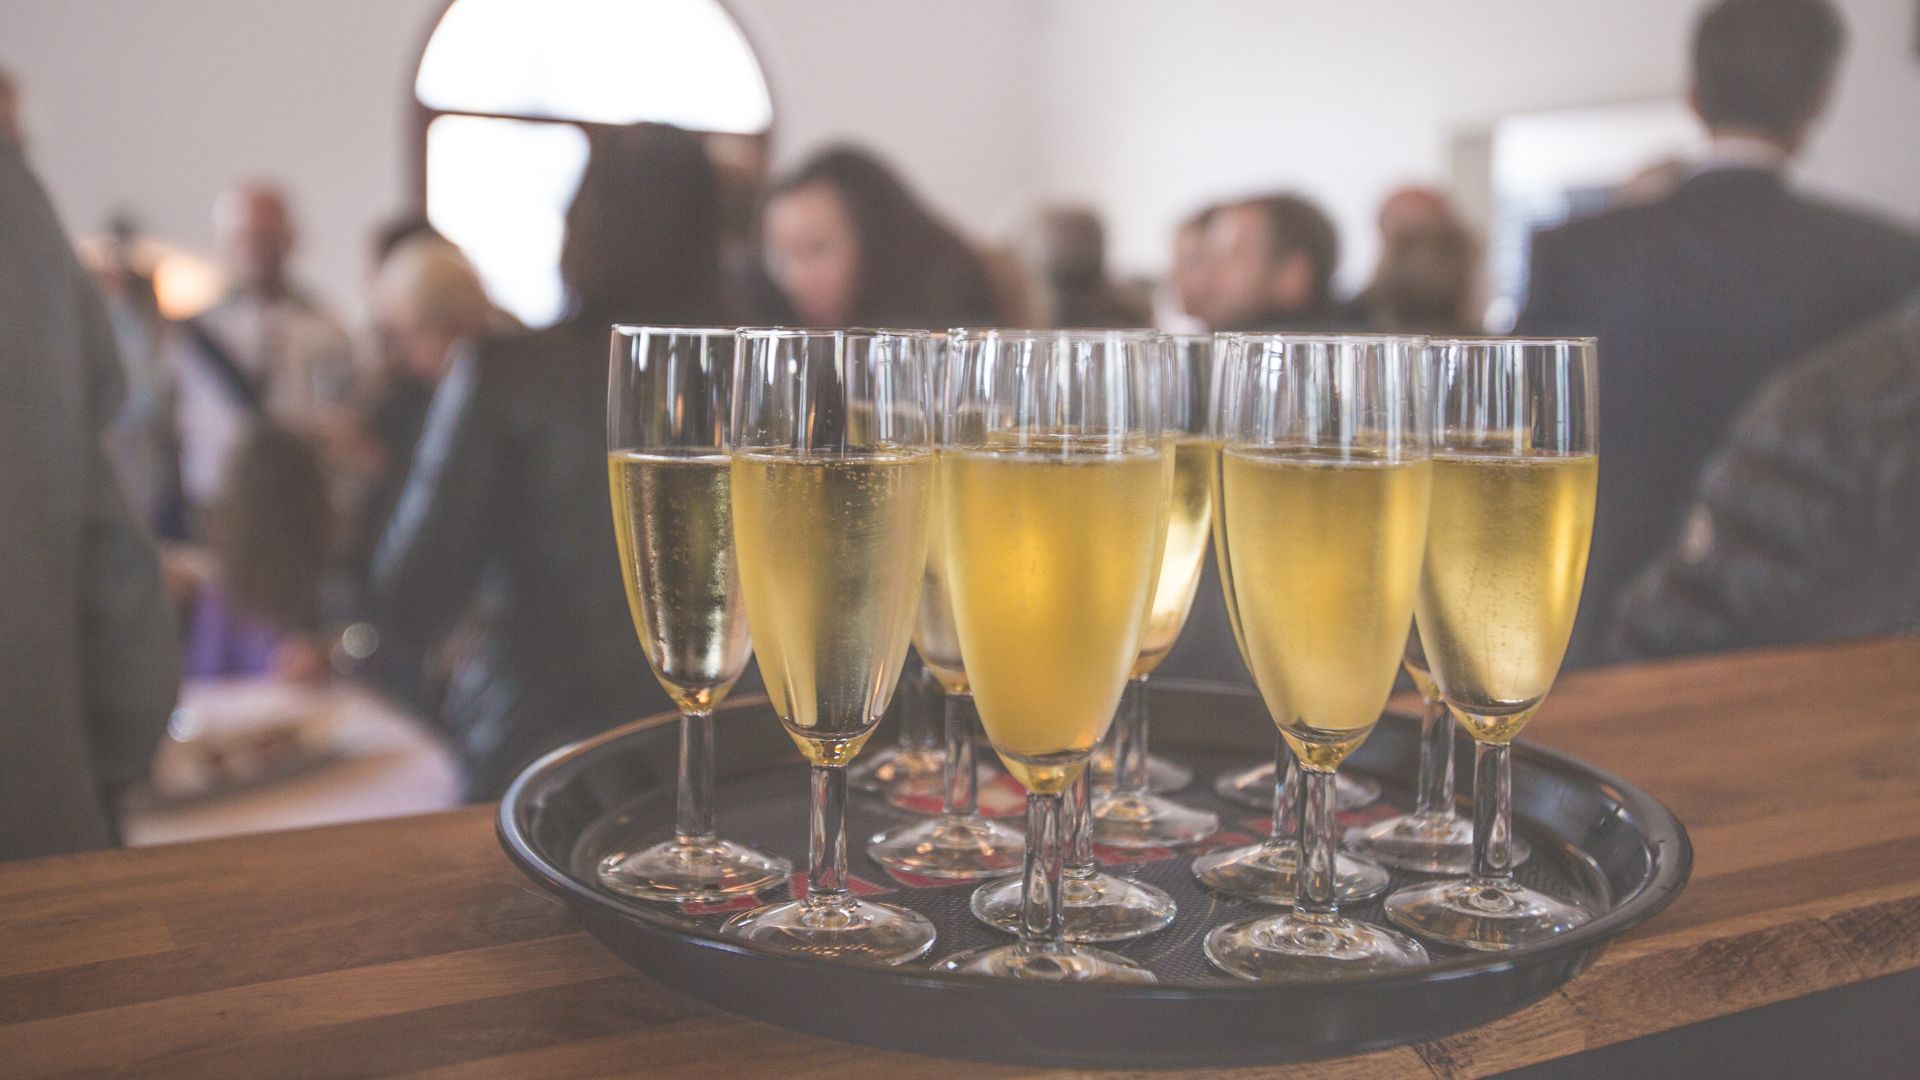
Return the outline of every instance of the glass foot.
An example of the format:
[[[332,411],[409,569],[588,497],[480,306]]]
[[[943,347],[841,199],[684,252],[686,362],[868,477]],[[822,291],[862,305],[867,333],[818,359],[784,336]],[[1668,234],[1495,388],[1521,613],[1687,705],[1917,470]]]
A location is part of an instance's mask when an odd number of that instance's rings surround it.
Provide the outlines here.
[[[1096,843],[1123,848],[1169,848],[1193,844],[1216,833],[1220,824],[1218,816],[1212,812],[1190,808],[1157,795],[1109,793],[1095,797],[1092,808],[1093,836]]]
[[[894,872],[947,881],[968,881],[1001,876],[1021,870],[1025,850],[1024,835],[1011,827],[973,815],[944,816],[892,829],[874,837],[867,852],[880,865]]]
[[[1173,922],[1177,905],[1167,893],[1153,886],[1101,872],[1081,873],[1070,871],[1062,878],[1061,899],[1065,940],[1073,942],[1110,942],[1134,939],[1161,930]],[[973,895],[970,906],[976,918],[1004,932],[1017,933],[1020,925],[1023,884],[1019,875],[983,884]]]
[[[1426,939],[1482,951],[1500,951],[1549,939],[1592,920],[1595,914],[1580,903],[1558,899],[1512,882],[1473,882],[1462,878],[1417,885],[1392,894],[1386,902],[1386,913],[1394,923]]]
[[[1291,981],[1314,980],[1418,966],[1430,962],[1426,951],[1416,940],[1395,931],[1340,916],[1310,916],[1288,913],[1215,928],[1204,940],[1204,954],[1218,968],[1236,977],[1254,981]]]
[[[836,897],[811,898],[765,906],[733,916],[720,929],[727,936],[819,957],[893,965],[917,959],[931,950],[936,930],[926,918],[911,910],[843,895]]]
[[[1178,791],[1190,785],[1194,778],[1193,770],[1170,760],[1149,754],[1148,759],[1148,788],[1154,794],[1166,794]],[[1090,778],[1094,790],[1111,790],[1115,784],[1115,758],[1110,745],[1103,744],[1094,752],[1090,766]]]
[[[1023,942],[999,947],[977,949],[957,954],[938,964],[934,970],[1021,979],[1065,982],[1096,981],[1150,983],[1158,981],[1152,972],[1123,956],[1083,945],[1063,944],[1031,944]]]
[[[1348,829],[1343,838],[1343,848],[1354,856],[1392,867],[1426,873],[1464,876],[1472,869],[1472,825],[1470,820],[1457,814],[1423,816],[1408,814],[1388,819],[1362,829]],[[1530,849],[1523,839],[1515,837],[1511,840],[1513,863],[1517,866],[1530,857]]]
[[[714,901],[726,897],[755,893],[787,881],[792,868],[788,860],[722,839],[685,843],[675,839],[634,852],[616,852],[601,859],[597,866],[597,879],[603,887],[624,896],[658,902]]]
[[[847,784],[855,789],[885,796],[897,793],[930,793],[937,799],[942,789],[945,752],[937,748],[903,749],[895,745],[869,755],[857,764],[849,767]]]
[[[1268,811],[1272,809],[1274,798],[1274,766],[1270,763],[1238,772],[1224,774],[1216,780],[1214,787],[1217,796],[1228,801]],[[1335,802],[1336,812],[1357,809],[1371,804],[1380,798],[1381,787],[1372,780],[1343,773],[1336,775]]]
[[[1238,898],[1282,906],[1291,906],[1297,894],[1296,877],[1300,851],[1295,843],[1270,841],[1209,853],[1193,860],[1192,870],[1196,879],[1210,888]],[[1381,866],[1345,855],[1335,856],[1335,894],[1339,904],[1354,904],[1383,894],[1389,886],[1389,873]]]

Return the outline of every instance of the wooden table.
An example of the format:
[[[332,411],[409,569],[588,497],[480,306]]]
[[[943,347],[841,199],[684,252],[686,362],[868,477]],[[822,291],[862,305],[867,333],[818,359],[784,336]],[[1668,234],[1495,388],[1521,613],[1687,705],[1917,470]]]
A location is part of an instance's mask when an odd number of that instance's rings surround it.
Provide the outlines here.
[[[0,865],[0,1074],[10,1077],[105,1074],[162,1077],[386,1076],[551,1078],[631,1074],[727,1078],[1015,1077],[1042,1072],[905,1056],[815,1039],[717,1013],[616,962],[508,864],[495,845],[488,808],[409,819]],[[1361,1077],[1484,1075],[1920,966],[1920,638],[1721,657],[1569,675],[1529,734],[1636,780],[1675,809],[1691,830],[1697,856],[1692,884],[1668,911],[1614,945],[1592,969],[1543,1001],[1491,1025],[1435,1042],[1303,1066],[1204,1074],[1208,1076]]]

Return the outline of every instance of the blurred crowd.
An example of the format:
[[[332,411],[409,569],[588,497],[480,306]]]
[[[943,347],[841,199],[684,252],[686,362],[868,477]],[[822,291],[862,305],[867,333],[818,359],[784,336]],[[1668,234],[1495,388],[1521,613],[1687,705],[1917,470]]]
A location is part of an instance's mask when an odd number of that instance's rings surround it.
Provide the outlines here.
[[[555,325],[527,330],[493,303],[469,260],[422,217],[392,221],[371,240],[365,285],[374,325],[359,336],[298,279],[298,207],[272,182],[236,183],[211,208],[228,292],[194,318],[167,321],[125,226],[78,280],[14,138],[11,86],[0,87],[0,419],[27,407],[72,419],[0,422],[0,500],[9,618],[40,603],[15,599],[16,580],[65,593],[73,628],[7,624],[0,648],[0,693],[68,669],[74,739],[44,753],[119,764],[47,778],[92,793],[114,788],[167,714],[163,680],[127,655],[159,656],[187,677],[246,675],[308,680],[343,671],[375,681],[440,723],[467,763],[471,796],[492,798],[530,759],[562,742],[668,706],[636,643],[620,586],[603,469],[608,324],[994,325],[1481,334],[1485,308],[1480,234],[1440,189],[1408,186],[1379,206],[1379,263],[1353,296],[1335,289],[1342,239],[1327,213],[1300,192],[1259,193],[1197,209],[1173,231],[1163,280],[1121,281],[1108,268],[1102,219],[1086,206],[1038,207],[1009,244],[980,243],[939,217],[880,155],[859,146],[828,147],[741,201],[693,134],[655,123],[600,131],[568,215],[560,268],[569,307]],[[1706,11],[1695,36],[1692,102],[1713,138],[1706,159],[1635,176],[1612,209],[1537,234],[1517,333],[1600,338],[1603,487],[1573,664],[1917,628],[1920,608],[1920,235],[1797,190],[1790,166],[1821,113],[1843,53],[1843,29],[1828,0],[1723,0]],[[1213,676],[1236,661],[1227,635],[1206,628],[1207,593],[1173,667]],[[105,841],[113,825],[100,823],[44,842],[45,850]],[[63,634],[73,655],[49,659],[15,641]],[[146,536],[159,537],[159,578],[143,579]],[[34,847],[0,829],[0,856]],[[30,392],[55,367],[73,385]]]

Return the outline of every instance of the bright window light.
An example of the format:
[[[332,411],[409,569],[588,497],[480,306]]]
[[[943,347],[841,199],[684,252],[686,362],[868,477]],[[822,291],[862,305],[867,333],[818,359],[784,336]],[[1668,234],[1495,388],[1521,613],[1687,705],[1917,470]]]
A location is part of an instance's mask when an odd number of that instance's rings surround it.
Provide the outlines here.
[[[654,120],[710,132],[757,134],[769,129],[772,113],[767,87],[756,59],[736,24],[716,0],[459,0],[448,9],[429,41],[414,84],[420,101],[431,109],[621,124]]]
[[[588,141],[584,131],[574,125],[463,116],[441,116],[432,121],[427,132],[427,207],[432,224],[465,252],[477,269],[494,301],[531,326],[548,325],[561,314],[564,298],[557,271],[566,210],[587,161]]]

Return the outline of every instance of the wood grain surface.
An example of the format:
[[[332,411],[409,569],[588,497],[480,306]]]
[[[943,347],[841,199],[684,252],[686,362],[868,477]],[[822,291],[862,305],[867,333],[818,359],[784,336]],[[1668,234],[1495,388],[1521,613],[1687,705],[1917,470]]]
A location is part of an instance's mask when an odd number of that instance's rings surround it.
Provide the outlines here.
[[[508,863],[495,844],[489,807],[437,815],[211,842],[0,864],[0,1076],[565,1078],[629,1075],[846,1079],[1083,1076],[904,1056],[808,1037],[715,1012],[613,959]],[[1141,1075],[1208,1077],[1480,1076],[1920,966],[1920,638],[1733,655],[1568,675],[1527,735],[1633,779],[1672,807],[1689,827],[1697,853],[1692,883],[1671,908],[1609,949],[1593,968],[1541,1002],[1476,1031],[1361,1057],[1282,1067]]]

